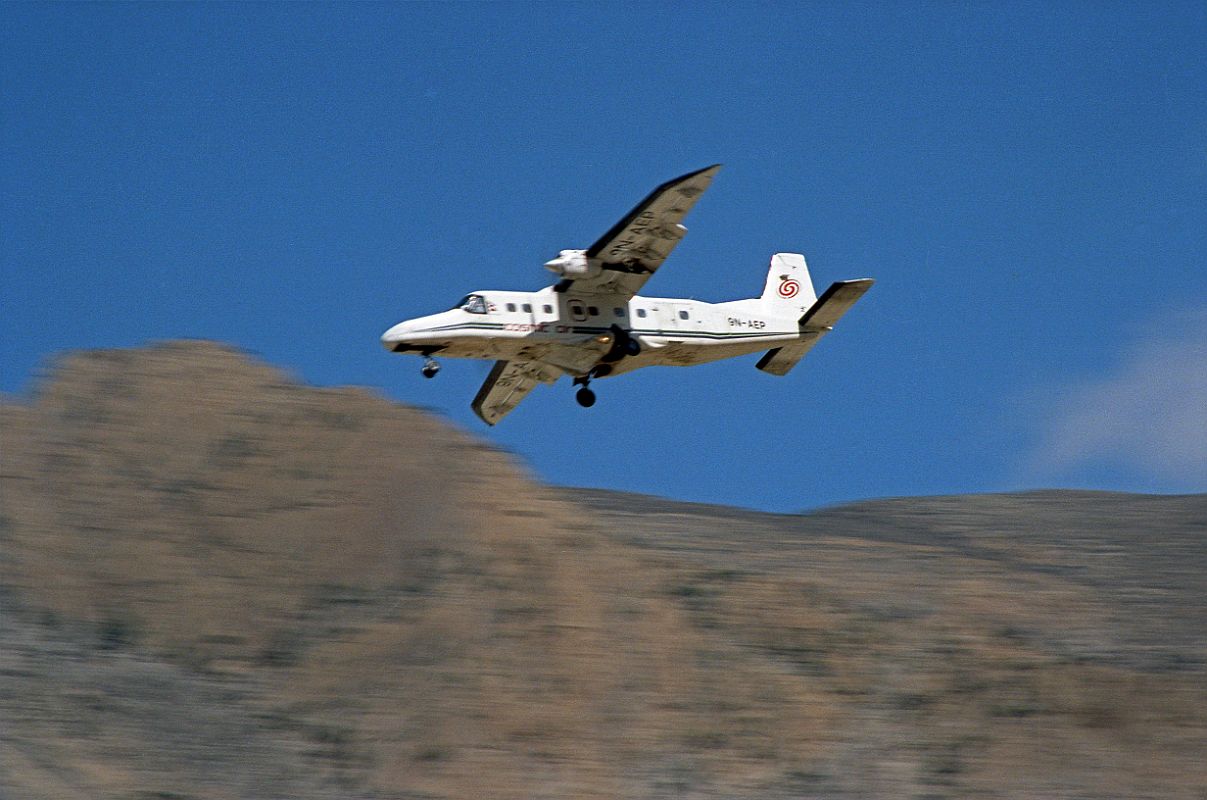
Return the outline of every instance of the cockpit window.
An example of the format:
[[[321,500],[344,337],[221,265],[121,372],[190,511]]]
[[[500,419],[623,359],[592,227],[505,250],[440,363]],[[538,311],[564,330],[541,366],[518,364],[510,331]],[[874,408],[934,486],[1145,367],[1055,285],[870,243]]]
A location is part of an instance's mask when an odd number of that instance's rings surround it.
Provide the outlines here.
[[[488,309],[485,299],[481,295],[471,294],[462,299],[455,307],[470,313],[479,314],[486,314]]]

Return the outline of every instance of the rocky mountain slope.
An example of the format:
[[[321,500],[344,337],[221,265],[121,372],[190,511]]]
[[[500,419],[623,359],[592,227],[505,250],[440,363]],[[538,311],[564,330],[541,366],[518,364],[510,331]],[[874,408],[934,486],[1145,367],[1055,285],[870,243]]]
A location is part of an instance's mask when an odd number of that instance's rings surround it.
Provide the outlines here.
[[[790,517],[537,484],[508,456],[429,415],[353,389],[315,390],[219,345],[187,341],[140,350],[77,353],[61,360],[31,402],[3,404],[0,425],[0,798],[886,797],[1205,798],[1207,793],[1207,498],[1065,493],[885,500]]]

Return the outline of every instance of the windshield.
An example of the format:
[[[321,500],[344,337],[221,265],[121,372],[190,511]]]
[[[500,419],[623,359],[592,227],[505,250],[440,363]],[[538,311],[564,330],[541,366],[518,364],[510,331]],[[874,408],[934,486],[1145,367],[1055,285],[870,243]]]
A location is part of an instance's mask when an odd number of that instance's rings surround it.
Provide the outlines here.
[[[484,298],[480,295],[472,294],[463,298],[454,308],[477,314],[483,314],[487,313],[487,305]]]

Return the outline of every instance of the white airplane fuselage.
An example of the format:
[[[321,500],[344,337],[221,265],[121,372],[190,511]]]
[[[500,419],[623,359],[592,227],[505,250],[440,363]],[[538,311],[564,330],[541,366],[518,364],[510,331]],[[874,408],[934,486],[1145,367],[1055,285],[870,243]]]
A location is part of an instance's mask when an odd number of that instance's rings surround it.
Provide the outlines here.
[[[462,305],[440,313],[404,321],[383,333],[382,345],[391,351],[472,359],[525,360],[548,358],[550,350],[569,348],[590,353],[568,374],[601,378],[649,366],[689,366],[762,351],[803,340],[806,334],[798,327],[799,310],[789,317],[770,316],[757,298],[713,304],[696,300],[634,296],[627,300],[559,293],[551,287],[535,292],[480,291],[465,298],[482,298],[484,309],[474,313]],[[637,343],[620,352],[611,352],[617,338]]]

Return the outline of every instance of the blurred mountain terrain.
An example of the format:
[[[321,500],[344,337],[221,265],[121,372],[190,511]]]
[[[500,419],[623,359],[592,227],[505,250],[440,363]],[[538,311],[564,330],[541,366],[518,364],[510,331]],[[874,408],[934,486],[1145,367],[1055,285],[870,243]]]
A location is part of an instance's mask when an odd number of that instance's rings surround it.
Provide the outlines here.
[[[799,798],[1207,798],[1207,497],[1065,492],[880,500],[796,515],[776,515],[619,493],[541,486],[510,457],[432,415],[357,389],[311,389],[233,349],[206,342],[174,342],[143,349],[74,353],[55,363],[32,398],[0,405],[0,798]]]

